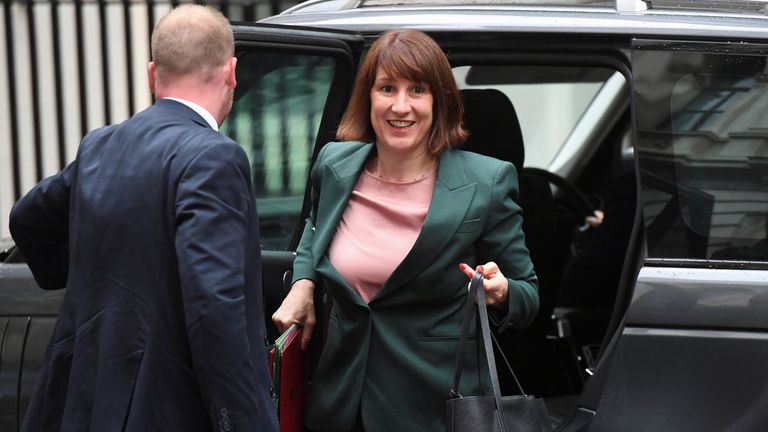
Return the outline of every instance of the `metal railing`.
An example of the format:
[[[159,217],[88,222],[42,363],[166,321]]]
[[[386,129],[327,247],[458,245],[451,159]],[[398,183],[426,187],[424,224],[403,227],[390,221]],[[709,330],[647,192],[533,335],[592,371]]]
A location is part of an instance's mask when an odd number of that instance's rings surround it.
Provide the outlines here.
[[[161,0],[4,0],[0,9],[0,34],[4,40],[0,44],[0,239],[9,237],[7,219],[11,207],[16,200],[41,179],[58,171],[74,158],[79,141],[86,132],[104,125],[119,122],[150,105],[152,100],[147,87],[146,65],[149,60],[149,40],[154,23],[169,10],[182,2]],[[254,21],[276,14],[296,4],[299,0],[219,0],[205,3],[218,8],[233,21]]]

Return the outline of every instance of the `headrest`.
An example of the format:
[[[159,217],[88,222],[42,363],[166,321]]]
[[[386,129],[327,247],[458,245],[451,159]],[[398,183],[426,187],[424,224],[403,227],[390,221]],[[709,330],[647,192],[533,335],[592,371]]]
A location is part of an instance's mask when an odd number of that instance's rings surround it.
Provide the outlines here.
[[[464,108],[464,126],[469,132],[469,137],[461,148],[467,150],[510,162],[517,168],[518,172],[522,169],[525,155],[521,130],[514,106],[507,96],[499,90],[493,89],[465,89],[461,90]]]

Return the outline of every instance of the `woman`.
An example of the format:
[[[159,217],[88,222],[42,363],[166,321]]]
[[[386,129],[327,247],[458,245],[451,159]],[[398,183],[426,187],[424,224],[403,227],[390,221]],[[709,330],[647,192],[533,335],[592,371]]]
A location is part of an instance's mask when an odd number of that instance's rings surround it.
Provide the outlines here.
[[[501,328],[528,326],[538,310],[537,280],[523,240],[521,209],[513,202],[517,194],[517,175],[512,164],[472,153],[452,150],[467,138],[461,124],[461,100],[447,59],[437,44],[425,34],[411,29],[386,32],[372,45],[358,75],[349,105],[336,134],[343,142],[328,143],[319,154],[311,174],[313,206],[296,255],[292,289],[272,318],[281,331],[295,322],[304,327],[302,346],[306,347],[316,319],[312,297],[316,284],[321,284],[328,295],[329,309],[327,337],[312,383],[305,425],[314,431],[443,431],[444,404],[452,379],[463,312],[467,301],[467,278],[456,267],[462,263],[480,263],[493,322]],[[475,373],[464,373],[460,389],[463,394],[481,394],[486,387]],[[478,369],[475,353],[466,355],[468,371]],[[473,271],[465,265],[462,270],[470,276]]]

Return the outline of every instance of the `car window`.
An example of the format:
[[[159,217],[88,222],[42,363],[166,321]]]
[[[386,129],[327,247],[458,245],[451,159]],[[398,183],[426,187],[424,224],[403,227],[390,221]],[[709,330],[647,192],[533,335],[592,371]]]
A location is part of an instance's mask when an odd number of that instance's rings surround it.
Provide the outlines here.
[[[318,130],[334,72],[335,63],[332,58],[322,56],[255,52],[243,55],[238,59],[237,76],[238,84],[232,111],[220,129],[244,148],[250,160],[260,222],[262,249],[279,251],[287,249],[299,221],[306,184]]]
[[[723,49],[700,52],[693,49],[670,53],[640,46],[636,54],[635,93],[637,101],[638,136],[644,215],[647,228],[649,256],[657,258],[682,258],[716,260],[761,261],[768,260],[768,130],[765,120],[768,116],[768,76],[765,72],[765,55],[729,53]]]
[[[482,88],[495,88],[503,92],[512,101],[521,126],[525,151],[525,166],[548,169],[557,155],[565,147],[579,123],[601,118],[600,114],[588,117],[585,115],[608,80],[615,75],[624,82],[622,75],[610,69],[588,67],[498,65],[463,65],[453,69],[455,78],[460,89]],[[579,147],[585,143],[574,143]]]

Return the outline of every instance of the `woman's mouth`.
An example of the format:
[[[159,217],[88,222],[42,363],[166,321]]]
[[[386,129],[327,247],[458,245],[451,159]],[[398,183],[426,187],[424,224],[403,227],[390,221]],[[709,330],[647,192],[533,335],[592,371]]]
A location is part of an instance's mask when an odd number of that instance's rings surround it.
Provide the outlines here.
[[[391,120],[387,121],[389,125],[393,127],[402,129],[407,128],[411,126],[416,123],[414,121],[394,120]]]

